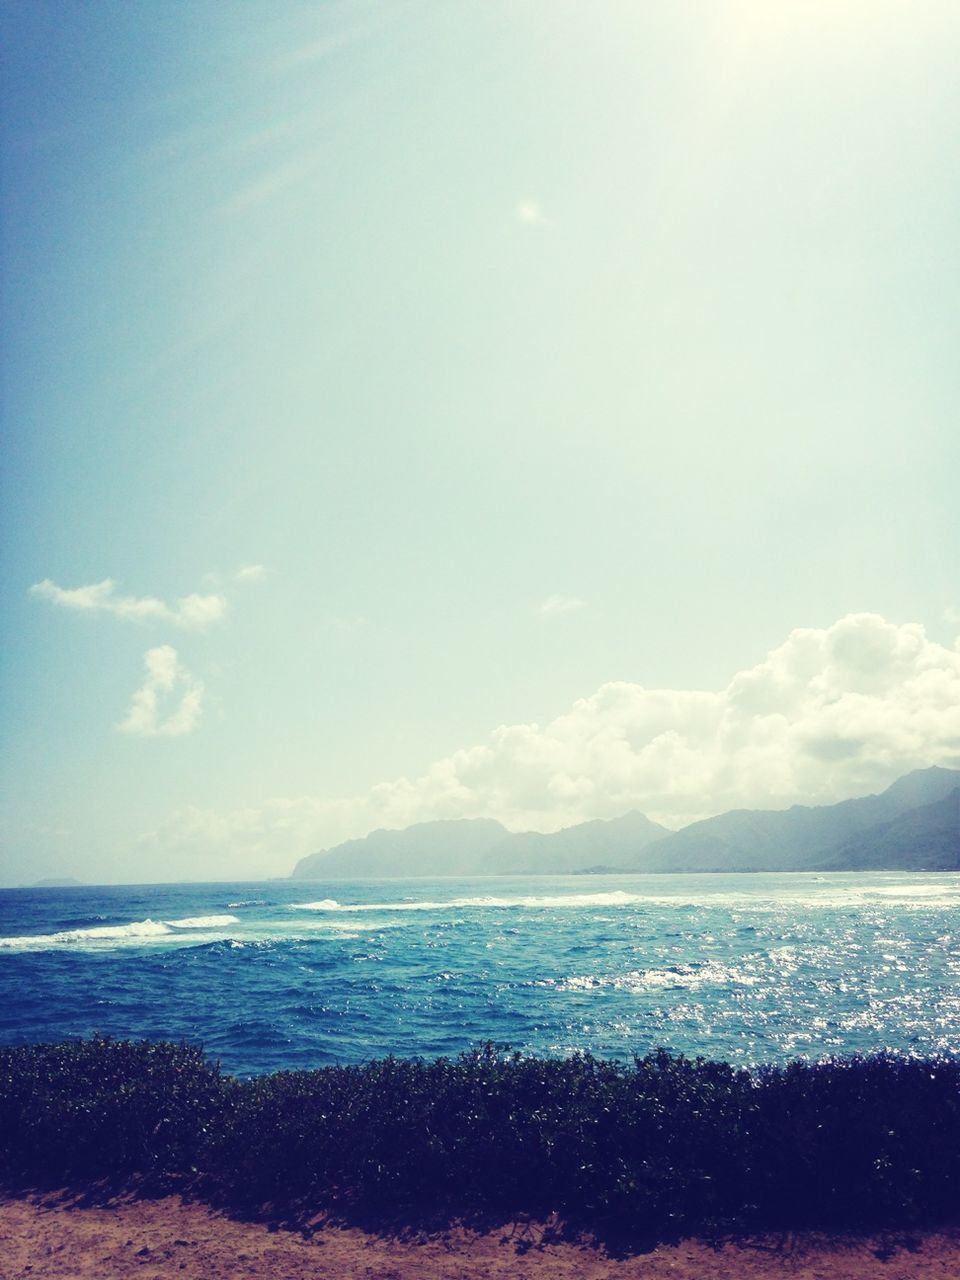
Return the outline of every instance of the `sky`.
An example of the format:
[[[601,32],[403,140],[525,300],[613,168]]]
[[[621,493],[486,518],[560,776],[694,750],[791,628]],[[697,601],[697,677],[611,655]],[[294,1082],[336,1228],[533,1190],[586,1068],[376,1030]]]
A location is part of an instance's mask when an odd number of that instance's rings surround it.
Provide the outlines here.
[[[513,829],[546,829],[638,808],[673,828],[731,807],[824,803],[881,789],[909,768],[960,764],[960,256],[960,8],[951,0],[491,0],[159,1],[4,0],[2,113],[2,693],[3,885],[67,875],[92,883],[286,876],[299,856],[373,829],[441,817],[497,817]]]

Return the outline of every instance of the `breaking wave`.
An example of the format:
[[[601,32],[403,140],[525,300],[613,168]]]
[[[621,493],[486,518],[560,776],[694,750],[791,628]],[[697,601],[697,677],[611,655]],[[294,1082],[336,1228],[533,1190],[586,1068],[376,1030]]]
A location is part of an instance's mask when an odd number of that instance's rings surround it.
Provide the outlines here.
[[[799,876],[791,883],[778,883],[777,890],[766,895],[753,889],[716,893],[712,887],[689,893],[682,890],[666,893],[617,891],[539,896],[531,895],[511,897],[486,895],[437,900],[411,900],[371,903],[344,903],[332,898],[289,904],[293,910],[338,913],[379,912],[423,912],[470,909],[542,909],[611,908],[638,906],[662,908],[720,908],[758,911],[859,909],[891,905],[907,907],[937,908],[960,905],[960,881],[939,879],[928,885],[889,885],[831,884],[826,891],[819,888],[810,893],[811,880]]]
[[[386,903],[344,904],[332,899],[290,904],[293,909],[308,911],[348,912],[421,911],[459,910],[471,908],[569,908],[624,906],[649,900],[643,896],[617,891],[599,893],[546,896],[499,897],[491,896],[463,897],[440,901],[405,901]]]
[[[142,920],[123,925],[112,925],[70,930],[49,934],[0,938],[0,948],[29,950],[102,943],[135,943],[175,936],[182,931],[224,928],[240,922],[235,915],[208,915],[166,921]]]
[[[221,928],[240,923],[239,918],[233,915],[222,914],[216,915],[190,917],[166,922],[172,929],[215,928]]]

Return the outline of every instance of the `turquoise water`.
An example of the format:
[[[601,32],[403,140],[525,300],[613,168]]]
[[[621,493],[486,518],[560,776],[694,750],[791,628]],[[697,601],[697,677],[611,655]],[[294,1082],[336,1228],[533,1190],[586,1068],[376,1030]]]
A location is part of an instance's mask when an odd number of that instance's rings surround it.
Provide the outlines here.
[[[230,1071],[244,1074],[358,1061],[378,1055],[452,1054],[489,1039],[538,1053],[565,1054],[580,1048],[625,1060],[658,1047],[745,1063],[889,1048],[911,1052],[960,1054],[960,875],[860,874],[595,876],[178,885],[0,891],[0,1042],[15,1043],[92,1034],[197,1040]]]

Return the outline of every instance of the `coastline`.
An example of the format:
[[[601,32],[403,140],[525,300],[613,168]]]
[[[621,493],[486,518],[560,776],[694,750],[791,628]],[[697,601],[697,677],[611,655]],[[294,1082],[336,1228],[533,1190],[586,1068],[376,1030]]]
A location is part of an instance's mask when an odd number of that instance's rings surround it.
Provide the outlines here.
[[[799,1280],[930,1280],[960,1274],[960,1231],[890,1232],[856,1235],[805,1232],[755,1235],[716,1244],[690,1238],[624,1257],[612,1256],[601,1247],[551,1238],[552,1232],[541,1222],[508,1222],[482,1232],[453,1226],[441,1233],[406,1237],[327,1225],[306,1233],[228,1217],[215,1209],[174,1196],[147,1199],[125,1196],[91,1205],[82,1196],[61,1194],[0,1196],[0,1252],[3,1280],[92,1280],[96,1278],[156,1280],[195,1276],[208,1280],[244,1280],[248,1277],[295,1277],[299,1280],[342,1280],[351,1276],[384,1280],[644,1280],[764,1280],[787,1275]]]

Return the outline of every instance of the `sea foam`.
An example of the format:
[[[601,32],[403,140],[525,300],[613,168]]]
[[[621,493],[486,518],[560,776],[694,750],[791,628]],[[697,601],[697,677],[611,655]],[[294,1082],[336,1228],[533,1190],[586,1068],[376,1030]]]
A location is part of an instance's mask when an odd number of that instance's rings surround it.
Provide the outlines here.
[[[620,891],[590,894],[571,894],[544,896],[503,897],[491,896],[463,897],[440,901],[407,901],[383,903],[361,903],[345,904],[333,899],[291,904],[292,909],[309,911],[350,912],[419,911],[461,910],[467,908],[568,908],[624,906],[646,901],[642,895],[630,894]]]
[[[180,931],[223,928],[240,922],[235,915],[212,915],[185,918],[163,922],[147,919],[123,925],[100,926],[41,935],[4,937],[0,939],[0,948],[8,949],[29,950],[107,943],[138,943],[174,936]]]
[[[166,922],[171,928],[184,929],[220,928],[239,923],[239,918],[233,915],[223,914],[217,915],[190,917]]]
[[[785,910],[859,909],[891,903],[903,906],[943,907],[960,904],[960,884],[941,881],[928,885],[830,885],[825,891],[818,888],[811,893],[809,887],[812,882],[800,879],[768,897],[748,890],[717,893],[709,889],[691,893],[632,893],[619,890],[601,892],[507,897],[489,895],[453,898],[444,901],[416,900],[372,903],[343,903],[332,898],[289,904],[293,910],[338,913],[378,912],[428,912],[469,909],[551,909],[610,908],[640,906],[663,908],[721,908],[781,913]]]

